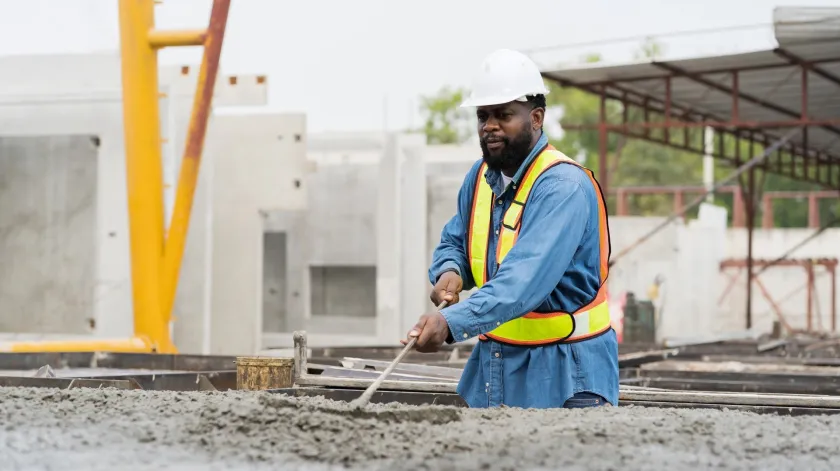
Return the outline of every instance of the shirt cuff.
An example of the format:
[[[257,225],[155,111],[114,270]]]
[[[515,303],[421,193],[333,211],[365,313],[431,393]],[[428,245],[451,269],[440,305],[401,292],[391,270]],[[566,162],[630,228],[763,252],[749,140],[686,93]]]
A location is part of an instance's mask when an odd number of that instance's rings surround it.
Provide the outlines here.
[[[480,334],[475,326],[474,317],[467,303],[460,303],[445,308],[440,311],[447,323],[452,337],[452,342],[458,342],[465,341]]]
[[[452,261],[445,261],[441,266],[436,275],[435,284],[439,278],[445,273],[449,271],[453,271],[461,277],[461,271],[459,266],[456,262]]]

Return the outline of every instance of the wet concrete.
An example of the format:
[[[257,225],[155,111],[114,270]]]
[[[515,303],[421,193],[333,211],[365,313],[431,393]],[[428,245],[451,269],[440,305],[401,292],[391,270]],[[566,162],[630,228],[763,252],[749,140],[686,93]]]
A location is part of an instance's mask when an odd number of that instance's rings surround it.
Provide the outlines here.
[[[709,470],[840,470],[840,416],[780,417],[732,411],[656,409],[630,407],[577,410],[526,411],[510,409],[466,410],[443,407],[411,407],[394,405],[371,405],[363,411],[352,411],[347,404],[315,398],[296,399],[264,393],[188,393],[75,389],[70,391],[21,388],[0,388],[0,455],[3,469],[28,470],[164,469],[169,470],[261,469],[314,471],[346,469],[384,470],[407,469],[438,470],[502,469],[507,470],[654,470],[658,469]]]

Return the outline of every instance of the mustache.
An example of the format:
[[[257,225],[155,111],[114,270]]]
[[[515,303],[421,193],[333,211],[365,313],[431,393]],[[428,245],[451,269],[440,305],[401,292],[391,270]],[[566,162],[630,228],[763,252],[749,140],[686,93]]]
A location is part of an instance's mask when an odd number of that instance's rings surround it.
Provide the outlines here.
[[[503,142],[508,145],[510,141],[509,138],[502,136],[487,136],[485,137],[480,138],[480,141],[485,144]]]

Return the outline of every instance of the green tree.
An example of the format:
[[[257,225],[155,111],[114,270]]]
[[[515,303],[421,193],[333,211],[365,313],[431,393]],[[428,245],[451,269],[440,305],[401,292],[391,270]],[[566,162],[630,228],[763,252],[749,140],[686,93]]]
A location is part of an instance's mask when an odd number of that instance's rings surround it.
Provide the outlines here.
[[[445,86],[432,95],[428,96],[421,96],[421,103],[420,108],[425,120],[423,129],[429,145],[440,144],[454,144],[461,143],[467,140],[471,133],[469,129],[470,124],[469,120],[470,114],[465,110],[458,107],[463,100],[466,92],[463,88],[451,88]]]

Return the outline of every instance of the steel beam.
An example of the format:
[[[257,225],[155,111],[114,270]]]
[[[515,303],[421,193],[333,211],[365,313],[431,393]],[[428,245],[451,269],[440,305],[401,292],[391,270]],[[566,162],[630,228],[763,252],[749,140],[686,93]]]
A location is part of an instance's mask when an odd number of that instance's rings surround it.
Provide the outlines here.
[[[682,69],[667,62],[653,62],[653,65],[669,72],[675,76],[683,77],[705,86],[733,96],[737,95],[738,98],[751,103],[793,118],[799,118],[800,114],[792,110],[775,104],[764,99],[740,92],[732,88],[727,87],[696,74]],[[828,124],[820,126],[836,135],[840,136],[840,128]]]

